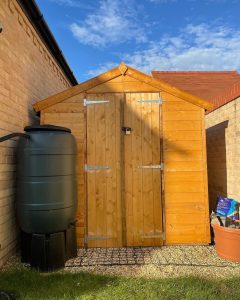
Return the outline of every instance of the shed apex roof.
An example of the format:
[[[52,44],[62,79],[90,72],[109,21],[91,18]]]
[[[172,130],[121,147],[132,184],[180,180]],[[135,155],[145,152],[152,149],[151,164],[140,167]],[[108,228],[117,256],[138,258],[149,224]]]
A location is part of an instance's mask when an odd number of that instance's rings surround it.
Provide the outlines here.
[[[227,103],[235,99],[240,96],[240,74],[236,71],[230,71],[152,71],[153,77],[157,79],[162,80],[168,83],[176,86],[196,96],[206,99],[213,104],[212,111]]]
[[[84,92],[94,87],[110,80],[119,76],[123,76],[127,75],[156,88],[160,91],[164,91],[177,97],[194,104],[205,109],[211,109],[212,104],[205,100],[199,97],[193,95],[165,82],[161,80],[156,79],[137,70],[130,67],[123,63],[121,63],[118,67],[114,68],[91,79],[77,85],[45,99],[34,104],[34,108],[37,112],[55,104],[63,101],[82,92]]]

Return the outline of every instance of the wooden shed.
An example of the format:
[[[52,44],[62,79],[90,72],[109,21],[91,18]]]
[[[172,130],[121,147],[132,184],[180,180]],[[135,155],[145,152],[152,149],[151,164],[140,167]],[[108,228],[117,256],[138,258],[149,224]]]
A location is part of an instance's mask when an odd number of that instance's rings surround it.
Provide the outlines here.
[[[70,128],[77,139],[78,149],[78,202],[77,227],[78,247],[158,246],[164,244],[206,244],[210,242],[209,225],[209,212],[207,182],[206,145],[204,118],[205,110],[212,106],[208,102],[136,70],[122,63],[119,66],[96,77],[36,103],[33,108],[40,113],[41,124],[53,124]]]

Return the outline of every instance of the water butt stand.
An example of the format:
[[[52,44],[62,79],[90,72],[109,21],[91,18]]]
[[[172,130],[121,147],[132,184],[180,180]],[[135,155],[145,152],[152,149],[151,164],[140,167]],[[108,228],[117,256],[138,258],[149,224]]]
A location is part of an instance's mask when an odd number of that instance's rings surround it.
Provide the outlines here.
[[[21,261],[25,263],[30,263],[31,267],[45,272],[52,271],[59,269],[64,267],[66,260],[70,259],[77,256],[76,229],[75,224],[71,224],[67,230],[60,232],[49,234],[31,234],[21,231]]]

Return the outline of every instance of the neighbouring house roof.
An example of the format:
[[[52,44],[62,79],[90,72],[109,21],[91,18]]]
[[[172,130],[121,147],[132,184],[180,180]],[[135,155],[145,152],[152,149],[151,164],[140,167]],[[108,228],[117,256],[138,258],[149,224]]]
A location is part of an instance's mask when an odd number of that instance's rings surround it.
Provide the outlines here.
[[[197,96],[205,99],[209,101],[213,104],[212,111],[223,105],[231,101],[240,96],[240,74],[236,71],[152,71],[152,75],[154,78],[162,80]]]
[[[17,1],[33,26],[38,33],[40,37],[49,51],[53,56],[65,75],[73,86],[78,84],[78,83],[65,58],[51,31],[48,26],[39,8],[34,0],[17,0]]]
[[[36,112],[40,111],[50,106],[63,101],[67,99],[80,93],[85,92],[90,89],[106,82],[119,76],[123,76],[127,75],[133,78],[145,83],[162,91],[166,92],[196,105],[205,109],[212,109],[212,104],[202,98],[193,95],[180,89],[165,82],[154,78],[128,66],[123,63],[121,63],[118,67],[114,68],[91,79],[75,86],[67,89],[61,92],[36,103],[33,106]]]

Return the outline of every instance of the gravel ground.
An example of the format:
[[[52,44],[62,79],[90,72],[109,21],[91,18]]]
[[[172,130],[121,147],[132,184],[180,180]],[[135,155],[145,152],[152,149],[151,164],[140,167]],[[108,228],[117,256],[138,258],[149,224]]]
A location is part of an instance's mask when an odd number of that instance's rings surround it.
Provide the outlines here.
[[[78,249],[78,257],[67,261],[64,272],[77,272],[84,271],[99,274],[133,276],[142,276],[150,278],[165,277],[171,277],[191,275],[214,278],[226,278],[238,275],[240,274],[240,264],[223,260],[217,256],[214,246],[165,246],[161,247],[143,247],[121,248],[102,248]],[[5,270],[13,267],[17,267],[21,265],[19,256],[13,256],[4,267]]]

